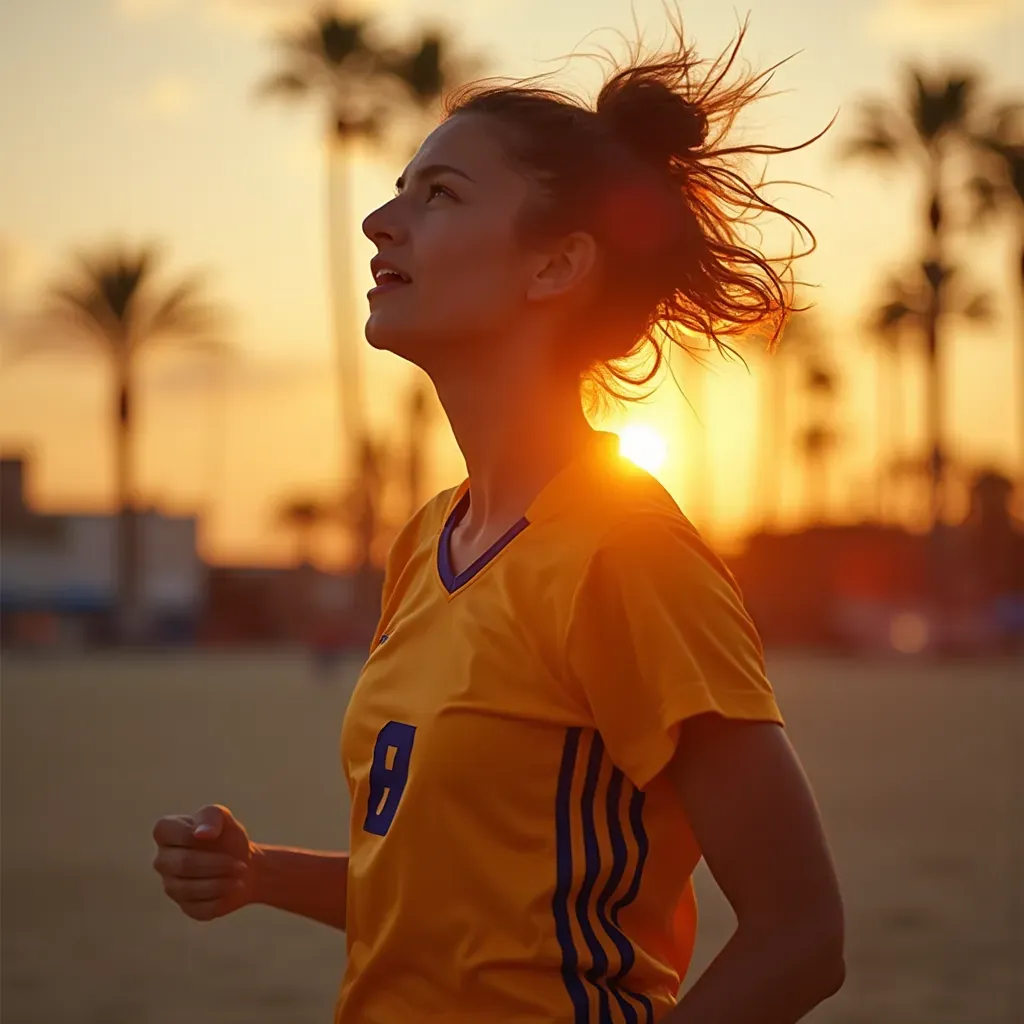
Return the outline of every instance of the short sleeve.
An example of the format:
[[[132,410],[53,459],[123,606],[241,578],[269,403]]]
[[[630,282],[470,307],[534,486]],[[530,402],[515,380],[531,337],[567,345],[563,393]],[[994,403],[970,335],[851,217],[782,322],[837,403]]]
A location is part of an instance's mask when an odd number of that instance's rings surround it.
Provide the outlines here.
[[[731,718],[784,722],[765,672],[761,642],[729,571],[684,518],[651,514],[637,517],[608,534],[590,558],[575,593],[566,636],[566,673],[582,690],[611,759],[638,788],[643,788],[662,770],[674,754],[681,720],[710,711]]]

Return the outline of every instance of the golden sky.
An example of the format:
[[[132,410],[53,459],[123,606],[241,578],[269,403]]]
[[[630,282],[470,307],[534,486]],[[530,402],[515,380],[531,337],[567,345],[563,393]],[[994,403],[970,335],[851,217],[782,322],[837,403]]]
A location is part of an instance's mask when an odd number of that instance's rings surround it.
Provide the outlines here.
[[[144,363],[137,466],[141,494],[171,509],[205,509],[204,549],[218,559],[287,558],[292,541],[274,522],[274,509],[283,497],[330,488],[338,455],[324,261],[323,166],[318,110],[255,103],[252,85],[274,65],[267,33],[304,5],[280,0],[12,0],[0,5],[0,326],[10,334],[75,250],[116,239],[162,242],[169,274],[206,270],[210,293],[232,311],[229,336],[246,358],[221,386],[206,369],[157,355]],[[755,123],[773,142],[801,141],[839,112],[837,127],[814,150],[779,161],[771,176],[804,180],[823,190],[777,193],[818,232],[820,249],[804,266],[802,276],[821,285],[814,295],[844,375],[839,423],[845,441],[835,470],[835,506],[852,515],[868,505],[873,444],[873,363],[858,322],[882,275],[912,254],[921,232],[920,200],[909,171],[880,175],[840,164],[838,142],[854,127],[857,98],[897,94],[901,62],[979,68],[991,96],[1024,96],[1024,2],[1020,0],[748,0],[752,26],[745,55],[760,66],[800,51],[776,78],[784,94],[763,104]],[[101,364],[82,356],[0,365],[0,448],[33,452],[32,495],[46,508],[100,507],[110,502],[109,385]],[[495,74],[533,74],[578,46],[616,45],[611,28],[631,34],[633,15],[655,41],[664,26],[661,0],[394,0],[378,4],[359,3],[395,36],[436,21],[451,27],[461,47],[483,55]],[[963,457],[1009,463],[1013,456],[1012,340],[1021,328],[1013,278],[1012,236],[997,230],[957,240],[962,263],[997,296],[1002,319],[985,333],[955,327],[949,353],[950,433]],[[747,524],[752,508],[758,383],[742,367],[722,364],[711,379],[702,427],[670,385],[653,405],[629,411],[631,421],[653,424],[669,442],[662,476],[686,508],[710,503],[687,493],[687,454],[702,428],[710,432],[715,533],[727,541]],[[705,0],[681,5],[690,35],[707,55],[723,48],[736,29],[734,6]],[[351,200],[354,234],[362,215],[388,197],[399,168],[391,159],[366,154],[356,165]],[[396,391],[409,377],[397,359],[367,350],[368,389],[378,427],[388,431]],[[439,488],[461,477],[459,454],[439,423],[430,482]],[[354,247],[356,295],[364,295],[372,246],[360,237]],[[799,517],[799,467],[785,481],[790,518]],[[592,87],[594,70],[581,61],[570,78]],[[353,330],[361,331],[365,300],[352,313]]]

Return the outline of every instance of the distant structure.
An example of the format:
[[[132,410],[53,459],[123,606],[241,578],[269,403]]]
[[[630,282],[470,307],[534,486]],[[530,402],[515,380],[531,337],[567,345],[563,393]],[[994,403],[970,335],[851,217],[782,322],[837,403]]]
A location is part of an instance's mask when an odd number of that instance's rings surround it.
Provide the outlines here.
[[[972,487],[970,513],[959,526],[943,526],[933,538],[894,527],[867,523],[850,526],[820,526],[793,533],[760,533],[749,537],[745,550],[729,563],[766,644],[868,653],[959,655],[988,653],[997,654],[1024,650],[1024,525],[1013,519],[1009,508],[1014,485],[999,473],[979,472]]]
[[[111,642],[116,605],[116,516],[75,512],[43,514],[31,509],[26,497],[27,460],[22,456],[0,458],[0,641],[5,646],[58,647],[76,648]],[[197,553],[198,522],[196,516],[171,516],[149,509],[138,512],[140,554],[139,607],[147,641],[160,644],[193,642],[202,616],[207,582],[207,568]]]

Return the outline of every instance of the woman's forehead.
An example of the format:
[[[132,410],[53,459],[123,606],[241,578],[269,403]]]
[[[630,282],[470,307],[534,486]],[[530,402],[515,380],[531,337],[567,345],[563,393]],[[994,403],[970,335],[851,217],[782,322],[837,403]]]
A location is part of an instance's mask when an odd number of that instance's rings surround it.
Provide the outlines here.
[[[495,180],[514,175],[494,127],[489,118],[479,114],[460,113],[454,115],[434,129],[422,143],[406,171],[406,178],[416,173],[418,168],[440,164],[453,166],[468,175],[475,181]]]

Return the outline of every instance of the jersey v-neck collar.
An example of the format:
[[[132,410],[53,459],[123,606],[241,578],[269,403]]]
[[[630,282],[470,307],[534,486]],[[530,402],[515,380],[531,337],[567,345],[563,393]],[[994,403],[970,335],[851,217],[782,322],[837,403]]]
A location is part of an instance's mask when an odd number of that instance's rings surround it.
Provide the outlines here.
[[[548,518],[562,508],[566,502],[579,494],[580,475],[593,469],[595,459],[605,460],[618,446],[617,435],[595,430],[595,436],[578,457],[556,474],[538,494],[523,516],[506,531],[465,569],[457,574],[453,571],[450,546],[452,533],[468,512],[470,505],[470,483],[468,478],[453,492],[437,542],[437,569],[440,580],[449,595],[453,595],[488,566],[502,550],[532,523]]]

